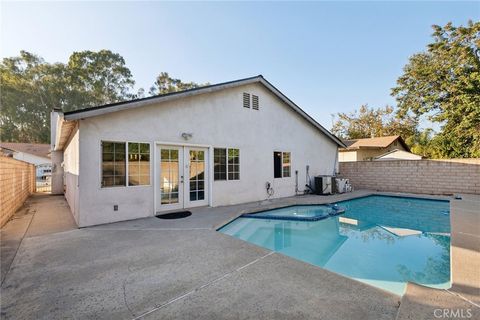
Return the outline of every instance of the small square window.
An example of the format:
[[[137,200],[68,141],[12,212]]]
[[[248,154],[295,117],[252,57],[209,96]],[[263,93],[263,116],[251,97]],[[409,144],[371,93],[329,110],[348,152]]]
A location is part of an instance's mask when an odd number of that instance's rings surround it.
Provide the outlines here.
[[[291,175],[291,157],[290,152],[282,152],[276,151],[273,153],[274,163],[274,178],[281,178],[290,177]]]

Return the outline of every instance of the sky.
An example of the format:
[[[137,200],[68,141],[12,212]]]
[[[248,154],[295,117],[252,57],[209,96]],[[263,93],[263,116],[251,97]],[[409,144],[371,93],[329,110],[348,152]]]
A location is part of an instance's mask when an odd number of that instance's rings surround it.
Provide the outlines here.
[[[357,2],[129,2],[119,1],[97,2],[2,2],[0,4],[0,57],[17,56],[22,49],[39,55],[49,62],[66,62],[73,51],[109,49],[123,56],[136,81],[135,87],[148,89],[160,72],[165,71],[174,77],[186,81],[218,83],[261,74],[286,95],[329,130],[332,124],[332,113],[353,111],[363,104],[378,107],[396,104],[390,93],[410,56],[425,49],[431,40],[432,24],[443,25],[450,21],[457,25],[465,25],[469,19],[480,21],[480,2]]]

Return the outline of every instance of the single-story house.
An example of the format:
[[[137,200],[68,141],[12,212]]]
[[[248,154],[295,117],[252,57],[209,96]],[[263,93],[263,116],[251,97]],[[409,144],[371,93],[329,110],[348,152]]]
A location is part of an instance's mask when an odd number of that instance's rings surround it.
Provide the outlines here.
[[[51,173],[50,144],[19,143],[4,142],[0,142],[0,151],[3,156],[11,157],[15,159],[33,164],[36,166],[36,174],[37,180],[45,180],[50,177]]]
[[[399,135],[391,136],[368,138],[361,139],[343,140],[346,147],[339,149],[339,162],[364,161],[369,161],[390,151],[397,150],[405,151],[410,153],[410,149]]]
[[[343,142],[323,127],[260,75],[254,77],[177,92],[68,112],[52,111],[52,160],[56,169],[53,174],[52,193],[64,193],[79,227],[152,216],[165,211],[186,209],[198,206],[220,206],[290,196],[302,193],[308,176],[336,174],[338,147],[345,147]]]
[[[393,150],[388,152],[374,158],[373,160],[376,161],[397,160],[421,160],[423,157],[419,155],[403,150],[395,149]]]

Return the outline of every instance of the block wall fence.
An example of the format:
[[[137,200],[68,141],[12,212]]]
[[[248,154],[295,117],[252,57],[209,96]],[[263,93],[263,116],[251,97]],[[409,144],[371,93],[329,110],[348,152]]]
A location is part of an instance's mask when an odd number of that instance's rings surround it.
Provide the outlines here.
[[[480,194],[480,159],[414,160],[369,161],[349,162],[343,162],[339,163],[339,176],[343,178],[348,178],[355,189],[366,189],[382,191],[414,193],[424,194],[447,195],[459,193]]]
[[[0,156],[0,227],[4,225],[16,211],[17,209],[21,207],[30,194],[32,194],[35,190],[35,178],[36,180],[35,166],[26,162],[16,160],[12,158]]]

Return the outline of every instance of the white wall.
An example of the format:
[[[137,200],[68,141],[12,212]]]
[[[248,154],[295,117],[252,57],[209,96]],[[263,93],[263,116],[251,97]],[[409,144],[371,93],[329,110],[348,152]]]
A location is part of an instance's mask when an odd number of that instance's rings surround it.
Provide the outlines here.
[[[62,165],[63,161],[64,151],[52,151],[51,154],[52,167],[51,184],[51,194],[64,194],[64,173]]]
[[[340,151],[342,152],[338,152],[339,160],[339,162],[346,162],[353,161],[357,161],[357,151]]]
[[[396,160],[421,160],[422,158],[421,156],[405,151],[401,150],[397,150],[377,159],[373,159],[376,161]]]
[[[65,196],[69,205],[76,222],[80,226],[79,219],[79,212],[80,208],[79,199],[79,187],[78,183],[79,175],[79,139],[80,135],[78,125],[73,131],[70,140],[64,150],[63,165],[64,174]]]
[[[15,151],[13,155],[13,158],[19,160],[27,162],[36,165],[47,164],[51,163],[51,159],[46,157],[42,157],[27,153],[23,152],[19,152]]]
[[[181,143],[186,142],[181,136],[181,132],[193,132],[193,138],[187,142],[193,144],[211,145],[215,147],[231,147],[240,149],[240,181],[213,181],[213,206],[225,205],[266,199],[265,183],[270,180],[275,190],[274,198],[295,195],[295,170],[299,170],[299,186],[302,191],[305,183],[305,166],[310,164],[310,175],[334,174],[337,145],[267,90],[260,83],[244,86],[140,108],[122,111],[106,115],[80,120],[80,226],[152,216],[154,209],[154,188],[149,186],[100,188],[101,140],[150,142],[154,151],[154,141]],[[289,151],[292,157],[291,178],[273,179],[273,151]],[[243,108],[242,97],[243,92],[259,95],[260,111]],[[112,211],[115,204],[119,206],[119,211]],[[153,161],[151,173],[153,185]]]

